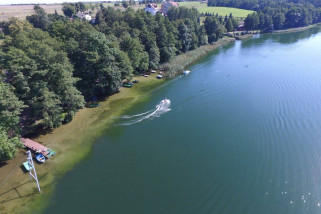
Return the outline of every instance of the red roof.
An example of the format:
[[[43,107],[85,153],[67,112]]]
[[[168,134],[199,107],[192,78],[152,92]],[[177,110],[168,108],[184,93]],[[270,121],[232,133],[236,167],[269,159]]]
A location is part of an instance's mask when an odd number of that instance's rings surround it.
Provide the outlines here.
[[[168,2],[174,6],[178,7],[180,5],[178,3],[173,1],[170,1]]]

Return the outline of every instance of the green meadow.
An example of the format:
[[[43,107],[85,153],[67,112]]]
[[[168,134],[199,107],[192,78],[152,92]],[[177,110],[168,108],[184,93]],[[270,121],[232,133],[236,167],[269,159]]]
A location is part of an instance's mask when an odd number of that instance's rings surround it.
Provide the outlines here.
[[[219,16],[222,16],[229,15],[231,12],[234,17],[242,18],[245,18],[248,14],[252,13],[255,11],[240,9],[236,8],[224,7],[208,7],[206,3],[196,2],[179,2],[179,6],[189,7],[192,8],[192,7],[198,9],[200,13],[212,13],[217,14],[217,12]]]

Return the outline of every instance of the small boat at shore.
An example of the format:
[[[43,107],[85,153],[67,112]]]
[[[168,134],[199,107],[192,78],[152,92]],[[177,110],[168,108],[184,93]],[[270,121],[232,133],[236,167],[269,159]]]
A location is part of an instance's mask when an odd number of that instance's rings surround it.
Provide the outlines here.
[[[190,71],[188,70],[184,70],[183,73],[184,74],[186,75],[190,73]]]
[[[40,153],[41,154],[37,154],[35,157],[36,160],[40,163],[44,163],[45,161],[45,156],[44,155]]]
[[[124,82],[123,87],[131,88],[133,85],[134,84],[125,83]]]
[[[29,171],[34,168],[28,163],[30,162],[27,161],[23,163],[23,165],[27,171]]]

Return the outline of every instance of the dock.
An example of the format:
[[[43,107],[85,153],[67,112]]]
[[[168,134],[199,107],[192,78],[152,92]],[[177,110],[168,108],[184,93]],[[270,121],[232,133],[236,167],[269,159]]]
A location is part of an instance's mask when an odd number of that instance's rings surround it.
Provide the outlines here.
[[[43,154],[46,158],[50,158],[51,156],[55,155],[55,152],[52,150],[43,145],[28,138],[21,138],[22,143],[23,141],[24,146],[28,148],[37,153],[39,153]]]

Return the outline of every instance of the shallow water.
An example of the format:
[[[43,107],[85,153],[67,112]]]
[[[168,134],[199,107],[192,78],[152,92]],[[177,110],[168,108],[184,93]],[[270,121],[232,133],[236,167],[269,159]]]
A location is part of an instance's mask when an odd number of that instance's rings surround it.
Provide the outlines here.
[[[181,76],[155,92],[147,103],[140,103],[128,112],[110,129],[98,139],[90,156],[58,181],[57,188],[50,201],[50,205],[43,213],[74,213],[151,214],[264,213],[321,213],[321,51],[321,35],[319,27],[302,32],[279,35],[265,35],[226,46],[189,68],[192,72],[186,76]],[[157,105],[165,97],[171,100],[170,110],[132,124],[125,122],[132,119],[143,117],[154,111]]]

